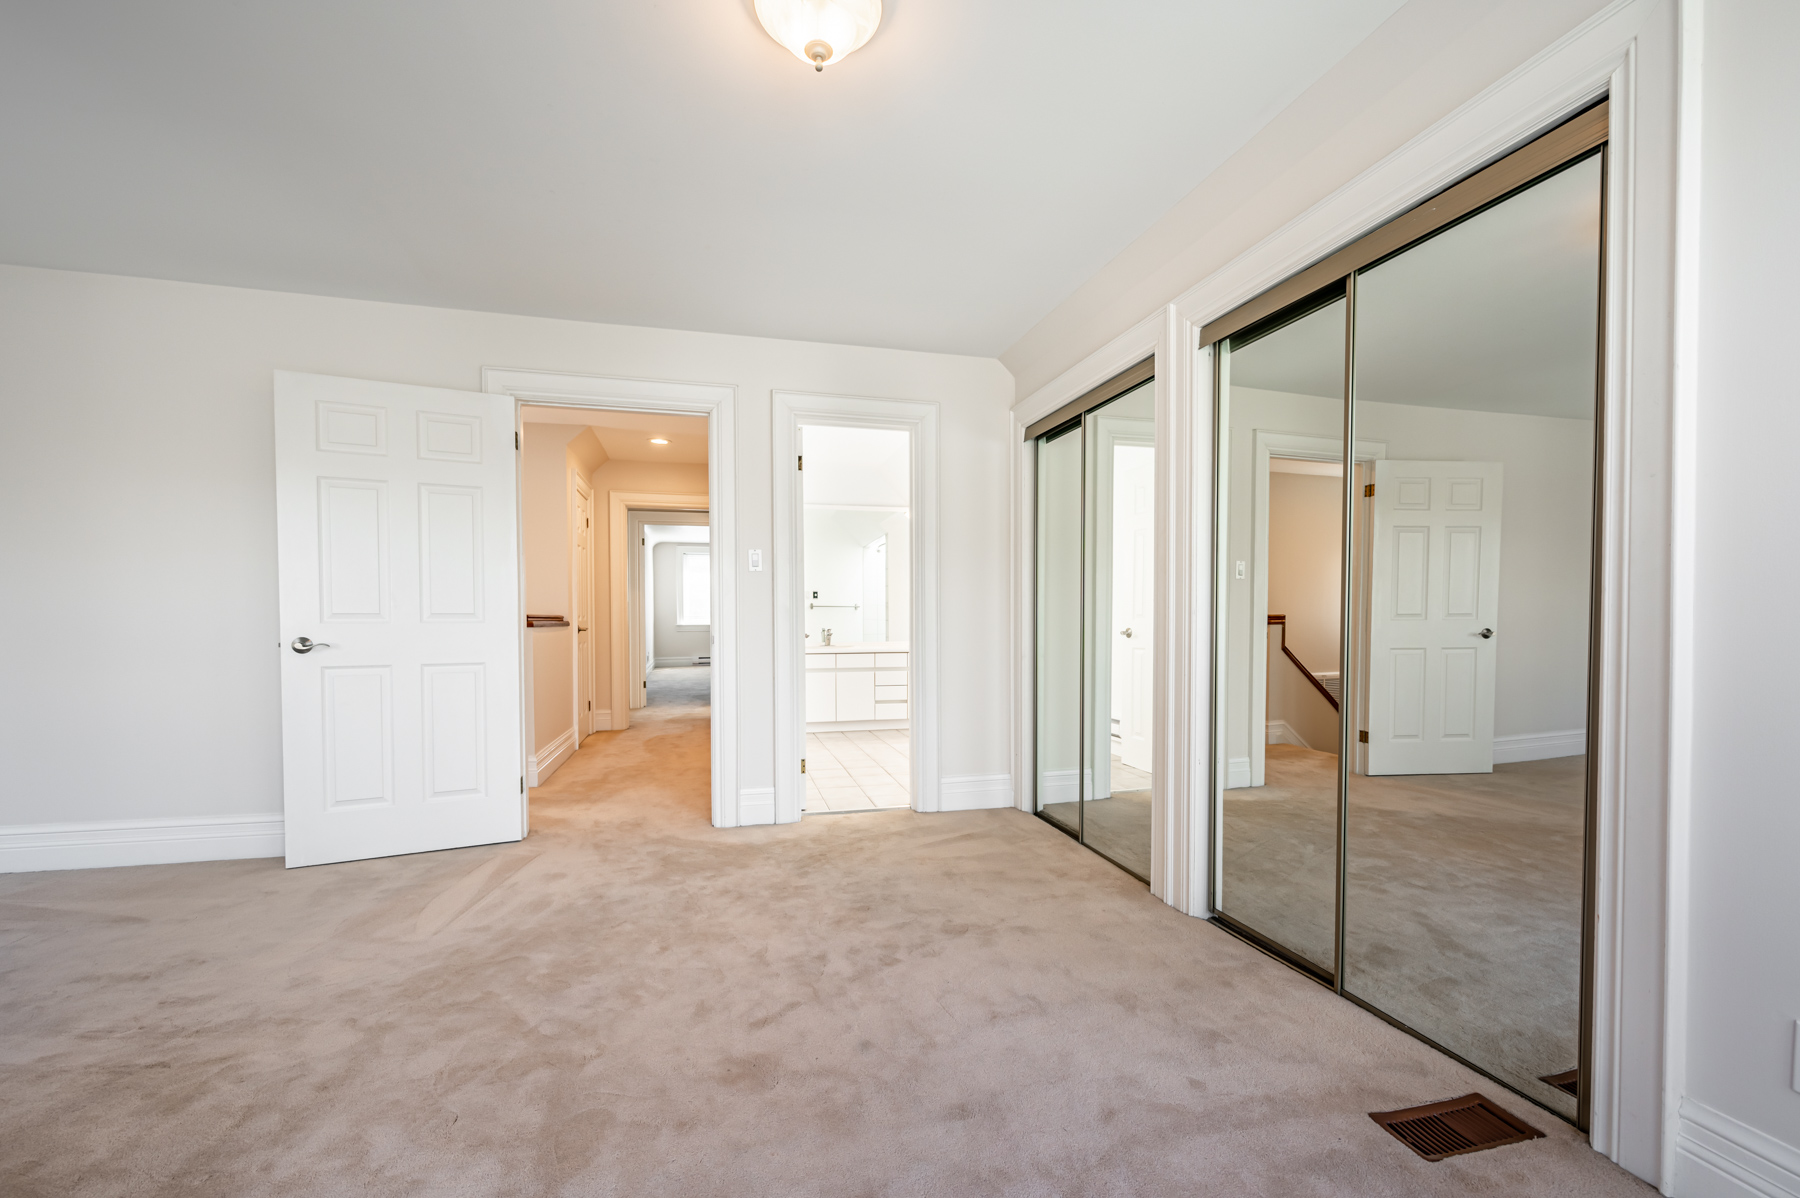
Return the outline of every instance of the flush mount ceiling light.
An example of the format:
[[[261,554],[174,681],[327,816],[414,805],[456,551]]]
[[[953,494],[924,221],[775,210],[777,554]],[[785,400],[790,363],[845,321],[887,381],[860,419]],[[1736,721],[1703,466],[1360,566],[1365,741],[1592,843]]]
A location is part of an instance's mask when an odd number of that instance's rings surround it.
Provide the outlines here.
[[[649,439],[649,443],[655,445],[667,445],[670,443],[668,439],[659,437],[654,437]]]
[[[882,0],[755,0],[755,11],[762,25],[774,40],[820,71],[827,65],[838,62],[867,43],[877,29],[882,17]]]

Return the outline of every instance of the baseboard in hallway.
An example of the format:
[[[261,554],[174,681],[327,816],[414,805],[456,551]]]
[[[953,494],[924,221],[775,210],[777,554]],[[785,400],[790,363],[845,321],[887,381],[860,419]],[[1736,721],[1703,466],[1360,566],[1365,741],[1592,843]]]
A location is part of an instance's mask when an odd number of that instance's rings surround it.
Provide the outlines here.
[[[274,857],[285,854],[284,819],[279,813],[229,816],[0,826],[0,873],[82,869]]]
[[[1682,1100],[1677,1138],[1674,1193],[1683,1198],[1800,1198],[1800,1150],[1768,1136],[1735,1119],[1691,1099]]]
[[[527,763],[527,786],[535,787],[547,782],[554,773],[578,748],[578,740],[575,729],[572,725],[548,745],[531,755]]]

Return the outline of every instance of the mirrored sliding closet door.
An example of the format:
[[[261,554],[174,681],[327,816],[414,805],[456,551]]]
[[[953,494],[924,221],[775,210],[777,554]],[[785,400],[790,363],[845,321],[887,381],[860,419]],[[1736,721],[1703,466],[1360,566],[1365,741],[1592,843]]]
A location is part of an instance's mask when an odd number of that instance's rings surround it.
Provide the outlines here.
[[[1557,1113],[1584,1123],[1580,1091],[1584,1045],[1590,820],[1589,739],[1601,347],[1605,113],[1585,115],[1511,158],[1458,186],[1433,206],[1402,219],[1363,255],[1343,251],[1344,273],[1213,340],[1217,380],[1218,605],[1215,906],[1221,921],[1380,1014]]]
[[[1035,435],[1037,497],[1036,562],[1036,801],[1038,814],[1142,880],[1151,873],[1152,730],[1156,637],[1154,618],[1154,505],[1156,430],[1153,381],[1142,371],[1123,388]]]

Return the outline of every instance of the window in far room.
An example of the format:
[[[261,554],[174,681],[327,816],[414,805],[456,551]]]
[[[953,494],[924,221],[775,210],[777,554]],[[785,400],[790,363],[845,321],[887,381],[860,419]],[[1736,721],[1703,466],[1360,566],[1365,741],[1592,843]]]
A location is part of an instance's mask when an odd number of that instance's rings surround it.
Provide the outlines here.
[[[680,561],[680,588],[678,596],[677,624],[684,626],[708,626],[710,622],[710,555],[706,546],[682,549]]]

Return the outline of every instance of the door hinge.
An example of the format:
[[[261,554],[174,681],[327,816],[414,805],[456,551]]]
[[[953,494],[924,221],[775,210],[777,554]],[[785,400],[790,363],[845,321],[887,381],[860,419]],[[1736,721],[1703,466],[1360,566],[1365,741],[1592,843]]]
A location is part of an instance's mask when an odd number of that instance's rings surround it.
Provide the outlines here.
[[[807,767],[806,759],[803,758],[800,763],[801,767],[801,773],[805,775]]]
[[[520,778],[520,792],[521,794],[525,793],[525,779],[523,775]]]
[[[586,710],[591,712],[592,710],[591,700],[586,702]]]
[[[797,455],[797,469],[803,471],[803,455]]]
[[[1365,730],[1360,730],[1358,736],[1359,743],[1369,744],[1369,733]]]
[[[522,448],[519,431],[515,431],[515,450],[517,451]]]
[[[1364,486],[1364,497],[1373,497],[1375,493],[1375,485],[1371,483]]]
[[[647,691],[647,679],[642,682],[643,689]]]

